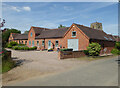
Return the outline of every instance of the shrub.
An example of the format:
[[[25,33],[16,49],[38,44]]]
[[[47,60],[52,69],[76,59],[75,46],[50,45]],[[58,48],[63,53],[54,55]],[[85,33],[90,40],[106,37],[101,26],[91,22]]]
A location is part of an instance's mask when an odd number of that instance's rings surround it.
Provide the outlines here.
[[[13,48],[14,50],[18,50],[18,46],[14,46]]]
[[[88,47],[87,48],[88,52],[90,56],[98,56],[100,53],[101,47],[102,46],[97,43],[90,43]]]
[[[33,48],[32,46],[33,50],[34,50],[38,49],[37,48],[35,45]]]
[[[49,50],[53,50],[53,48],[49,48],[51,49],[47,49]]]
[[[13,41],[9,43],[11,46],[15,46],[19,44],[17,42],[13,42]]]
[[[112,49],[111,53],[113,54],[120,55],[120,51],[117,49]]]
[[[116,42],[115,44],[115,48],[119,50],[120,50],[120,42]]]
[[[87,50],[82,51],[86,54],[84,55],[89,55],[89,51]]]
[[[25,46],[25,44],[19,44],[16,46]]]
[[[16,42],[12,42],[14,41],[11,42],[8,44],[7,45],[8,48],[13,48],[11,47],[15,46],[19,44]]]
[[[60,49],[60,51],[73,51],[73,49],[69,49],[65,48],[66,49]]]
[[[12,47],[9,43],[7,47],[9,48],[13,48]]]

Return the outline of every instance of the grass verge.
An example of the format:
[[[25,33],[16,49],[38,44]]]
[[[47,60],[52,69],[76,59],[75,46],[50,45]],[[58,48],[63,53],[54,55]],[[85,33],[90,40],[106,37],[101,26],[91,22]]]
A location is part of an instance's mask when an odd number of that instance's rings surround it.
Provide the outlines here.
[[[82,60],[88,61],[92,61],[102,59],[103,59],[107,58],[105,59],[110,58],[117,56],[119,55],[113,55],[111,56],[102,56],[94,57],[88,56],[90,57],[87,56],[78,58],[76,59],[81,60],[84,61]]]

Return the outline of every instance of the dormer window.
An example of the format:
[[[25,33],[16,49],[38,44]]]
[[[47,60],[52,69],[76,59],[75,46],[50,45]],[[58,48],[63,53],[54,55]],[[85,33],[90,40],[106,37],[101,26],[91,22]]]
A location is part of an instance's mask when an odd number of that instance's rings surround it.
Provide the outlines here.
[[[76,31],[72,31],[72,37],[76,37]]]
[[[31,38],[32,36],[32,31],[31,33]]]

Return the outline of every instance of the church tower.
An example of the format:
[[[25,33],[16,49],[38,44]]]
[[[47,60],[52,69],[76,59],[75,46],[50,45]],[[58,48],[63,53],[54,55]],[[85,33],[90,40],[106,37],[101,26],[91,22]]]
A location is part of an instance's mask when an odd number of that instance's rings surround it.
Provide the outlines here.
[[[90,27],[94,29],[103,30],[102,27],[102,23],[96,22],[95,23],[91,23]]]

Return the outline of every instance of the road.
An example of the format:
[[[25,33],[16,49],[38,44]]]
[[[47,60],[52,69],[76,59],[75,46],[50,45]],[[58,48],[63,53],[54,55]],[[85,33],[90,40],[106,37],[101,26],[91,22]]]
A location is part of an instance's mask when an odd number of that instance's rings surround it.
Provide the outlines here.
[[[28,80],[13,84],[8,85],[11,86],[117,86],[118,84],[118,62],[116,60],[119,58],[115,57],[113,58],[102,59],[90,62],[86,64],[81,65],[70,70],[59,73],[54,74],[41,77],[32,78]]]

